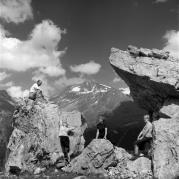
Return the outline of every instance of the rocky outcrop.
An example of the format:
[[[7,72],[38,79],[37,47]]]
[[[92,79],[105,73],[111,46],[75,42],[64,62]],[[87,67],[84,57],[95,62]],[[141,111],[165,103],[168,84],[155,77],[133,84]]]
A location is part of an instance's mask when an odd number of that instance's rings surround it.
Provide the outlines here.
[[[43,169],[55,164],[55,163],[62,155],[60,143],[58,135],[59,131],[59,126],[60,120],[67,122],[69,126],[75,128],[73,134],[69,136],[70,140],[70,154],[77,154],[83,150],[84,146],[84,142],[83,134],[86,127],[86,122],[81,120],[81,113],[76,111],[72,112],[64,112],[59,110],[58,106],[50,102],[38,99],[34,104],[31,100],[22,101],[16,109],[13,116],[14,125],[14,129],[11,136],[8,144],[8,148],[10,152],[8,159],[6,163],[6,172],[11,172],[11,173],[27,171],[30,172],[36,172],[35,169],[39,168]]]
[[[110,141],[103,139],[94,139],[83,151],[80,155],[71,161],[70,165],[62,169],[65,170],[63,171],[76,173],[83,174],[88,174],[92,173],[95,174],[102,174],[106,172],[105,168],[106,169],[107,168],[115,162],[116,157],[114,151],[114,147]]]
[[[177,103],[169,104],[173,102],[171,101],[167,101],[169,102],[165,102],[164,106],[162,107],[160,111],[165,114],[166,114],[171,117],[164,119],[166,118],[162,118],[159,120],[154,122],[154,126],[155,138],[153,148],[153,155],[154,173],[157,178],[165,179],[176,178],[179,176],[179,103]]]
[[[13,100],[8,94],[5,90],[0,90],[0,171],[4,169],[4,165],[7,158],[7,154],[6,147],[8,143],[10,135],[11,135],[12,129],[12,117],[14,109],[14,106],[15,104]]]
[[[110,141],[103,139],[94,139],[84,150],[80,155],[71,161],[70,165],[67,166],[62,169],[67,172],[71,172],[80,174],[84,174],[86,175],[92,173],[99,174],[103,174],[104,176],[108,176],[112,178],[123,178],[121,179],[128,178],[152,178],[151,164],[150,160],[144,157],[138,159],[134,161],[131,160],[131,155],[123,149],[122,148],[118,148],[112,145]]]
[[[126,51],[119,50],[112,47],[110,58],[110,62],[112,66],[119,76],[127,83],[130,88],[131,94],[133,98],[139,105],[141,107],[148,111],[151,115],[152,119],[157,121],[153,122],[154,130],[153,155],[152,161],[153,163],[153,167],[154,177],[163,179],[164,178],[175,178],[179,176],[179,164],[178,160],[179,152],[178,146],[179,136],[179,125],[178,123],[179,115],[178,111],[179,107],[179,93],[178,88],[179,70],[179,59],[174,58],[167,52],[155,49],[151,50],[142,48],[137,48],[130,45]]]

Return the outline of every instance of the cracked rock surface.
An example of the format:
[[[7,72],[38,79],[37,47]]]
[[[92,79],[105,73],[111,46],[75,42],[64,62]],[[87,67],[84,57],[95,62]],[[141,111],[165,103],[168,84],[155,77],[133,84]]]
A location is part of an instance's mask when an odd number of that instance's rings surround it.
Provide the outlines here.
[[[173,57],[167,52],[160,50],[155,49],[149,50],[151,49],[138,48],[133,46],[129,46],[127,50],[125,51],[114,48],[111,49],[111,54],[109,58],[110,62],[112,66],[116,72],[128,85],[130,89],[132,97],[138,104],[142,108],[148,111],[153,118],[154,122],[153,123],[154,129],[153,138],[154,136],[153,145],[153,154],[152,160],[154,177],[164,179],[177,178],[179,175],[179,150],[178,146],[179,136],[179,93],[178,89],[179,71],[179,59]]]

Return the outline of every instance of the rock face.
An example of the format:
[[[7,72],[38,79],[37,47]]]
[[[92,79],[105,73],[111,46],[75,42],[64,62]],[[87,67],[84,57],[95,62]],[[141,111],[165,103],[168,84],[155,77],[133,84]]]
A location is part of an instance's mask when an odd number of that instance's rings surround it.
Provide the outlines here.
[[[77,173],[82,174],[88,174],[92,173],[96,174],[105,173],[105,169],[115,162],[115,158],[114,147],[110,141],[103,139],[94,139],[83,151],[80,155],[71,161],[70,166],[63,168],[64,171],[69,172]]]
[[[127,83],[130,88],[131,94],[133,98],[139,105],[141,107],[148,111],[151,116],[153,116],[153,120],[160,119],[154,122],[153,121],[154,131],[153,154],[152,163],[153,161],[153,169],[154,177],[163,179],[164,178],[177,178],[179,175],[179,143],[178,145],[179,137],[179,111],[178,113],[179,105],[179,91],[177,90],[178,86],[179,72],[179,59],[174,58],[170,56],[168,52],[163,51],[155,49],[152,50],[141,48],[140,49],[132,46],[129,46],[127,51],[117,50],[119,49],[112,48],[110,58],[110,63],[114,69],[123,80]]]
[[[8,144],[8,148],[10,151],[9,157],[6,163],[6,172],[15,172],[19,171],[21,172],[25,171],[34,172],[36,168],[46,168],[55,163],[58,158],[62,156],[62,152],[58,135],[59,131],[59,126],[60,120],[66,120],[70,127],[75,127],[73,135],[69,137],[70,139],[70,154],[76,154],[82,151],[84,145],[84,141],[83,134],[86,127],[86,122],[81,120],[81,113],[76,111],[72,112],[64,112],[59,110],[58,106],[47,101],[39,100],[33,104],[31,100],[21,102],[14,113],[13,117],[14,125],[14,129],[11,136]]]
[[[7,158],[6,146],[7,146],[9,138],[11,134],[12,130],[12,117],[14,109],[14,106],[15,104],[13,100],[8,94],[6,91],[2,90],[0,90],[0,171],[4,169],[4,165]]]
[[[117,166],[108,168],[108,175],[113,178],[123,178],[121,179],[130,178],[136,178],[136,179],[140,178],[147,179],[151,179],[152,177],[151,162],[152,161],[147,158],[143,157],[141,157],[133,161],[132,159],[131,161],[132,156],[123,149],[121,148],[117,148],[116,146],[115,151],[115,152],[117,160]]]
[[[152,178],[151,165],[151,161],[148,159],[144,157],[138,159],[134,161],[130,160],[132,156],[123,149],[122,148],[118,148],[113,146],[110,141],[103,139],[94,139],[84,150],[79,156],[72,160],[69,166],[63,168],[63,170],[67,172],[71,172],[80,174],[84,174],[86,175],[90,173],[101,174],[105,174],[111,177],[122,178],[122,179],[127,178]]]

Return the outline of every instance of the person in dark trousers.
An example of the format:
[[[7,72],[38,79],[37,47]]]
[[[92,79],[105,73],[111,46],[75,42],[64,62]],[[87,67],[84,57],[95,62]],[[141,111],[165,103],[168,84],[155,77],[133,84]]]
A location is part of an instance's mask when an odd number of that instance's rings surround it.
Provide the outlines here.
[[[69,154],[70,148],[70,144],[69,135],[72,135],[69,133],[72,133],[72,131],[74,128],[68,126],[67,122],[65,120],[64,122],[60,121],[60,129],[59,134],[60,142],[63,154],[64,154],[64,157],[65,165],[69,164],[70,160]]]
[[[146,115],[144,115],[144,119],[145,125],[141,132],[140,133],[137,138],[137,140],[134,145],[134,155],[137,156],[143,156],[143,154],[139,154],[139,149],[144,149],[145,153],[147,153],[146,148],[146,146],[150,146],[150,144],[152,140],[152,136],[153,126],[151,122],[150,123],[150,118],[148,114]]]
[[[106,139],[107,135],[107,127],[105,123],[104,117],[102,116],[100,116],[99,119],[99,123],[97,125],[96,139]]]

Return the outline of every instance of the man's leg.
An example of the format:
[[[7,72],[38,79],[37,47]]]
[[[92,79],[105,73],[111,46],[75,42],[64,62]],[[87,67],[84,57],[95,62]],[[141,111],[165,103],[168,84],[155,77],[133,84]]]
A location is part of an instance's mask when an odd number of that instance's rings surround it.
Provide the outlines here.
[[[64,160],[66,155],[65,148],[65,138],[64,140],[65,136],[58,136],[60,137],[60,141],[61,147],[64,157]]]
[[[65,136],[65,155],[64,155],[66,163],[69,164],[70,160],[69,154],[70,148],[70,141],[68,136]]]

